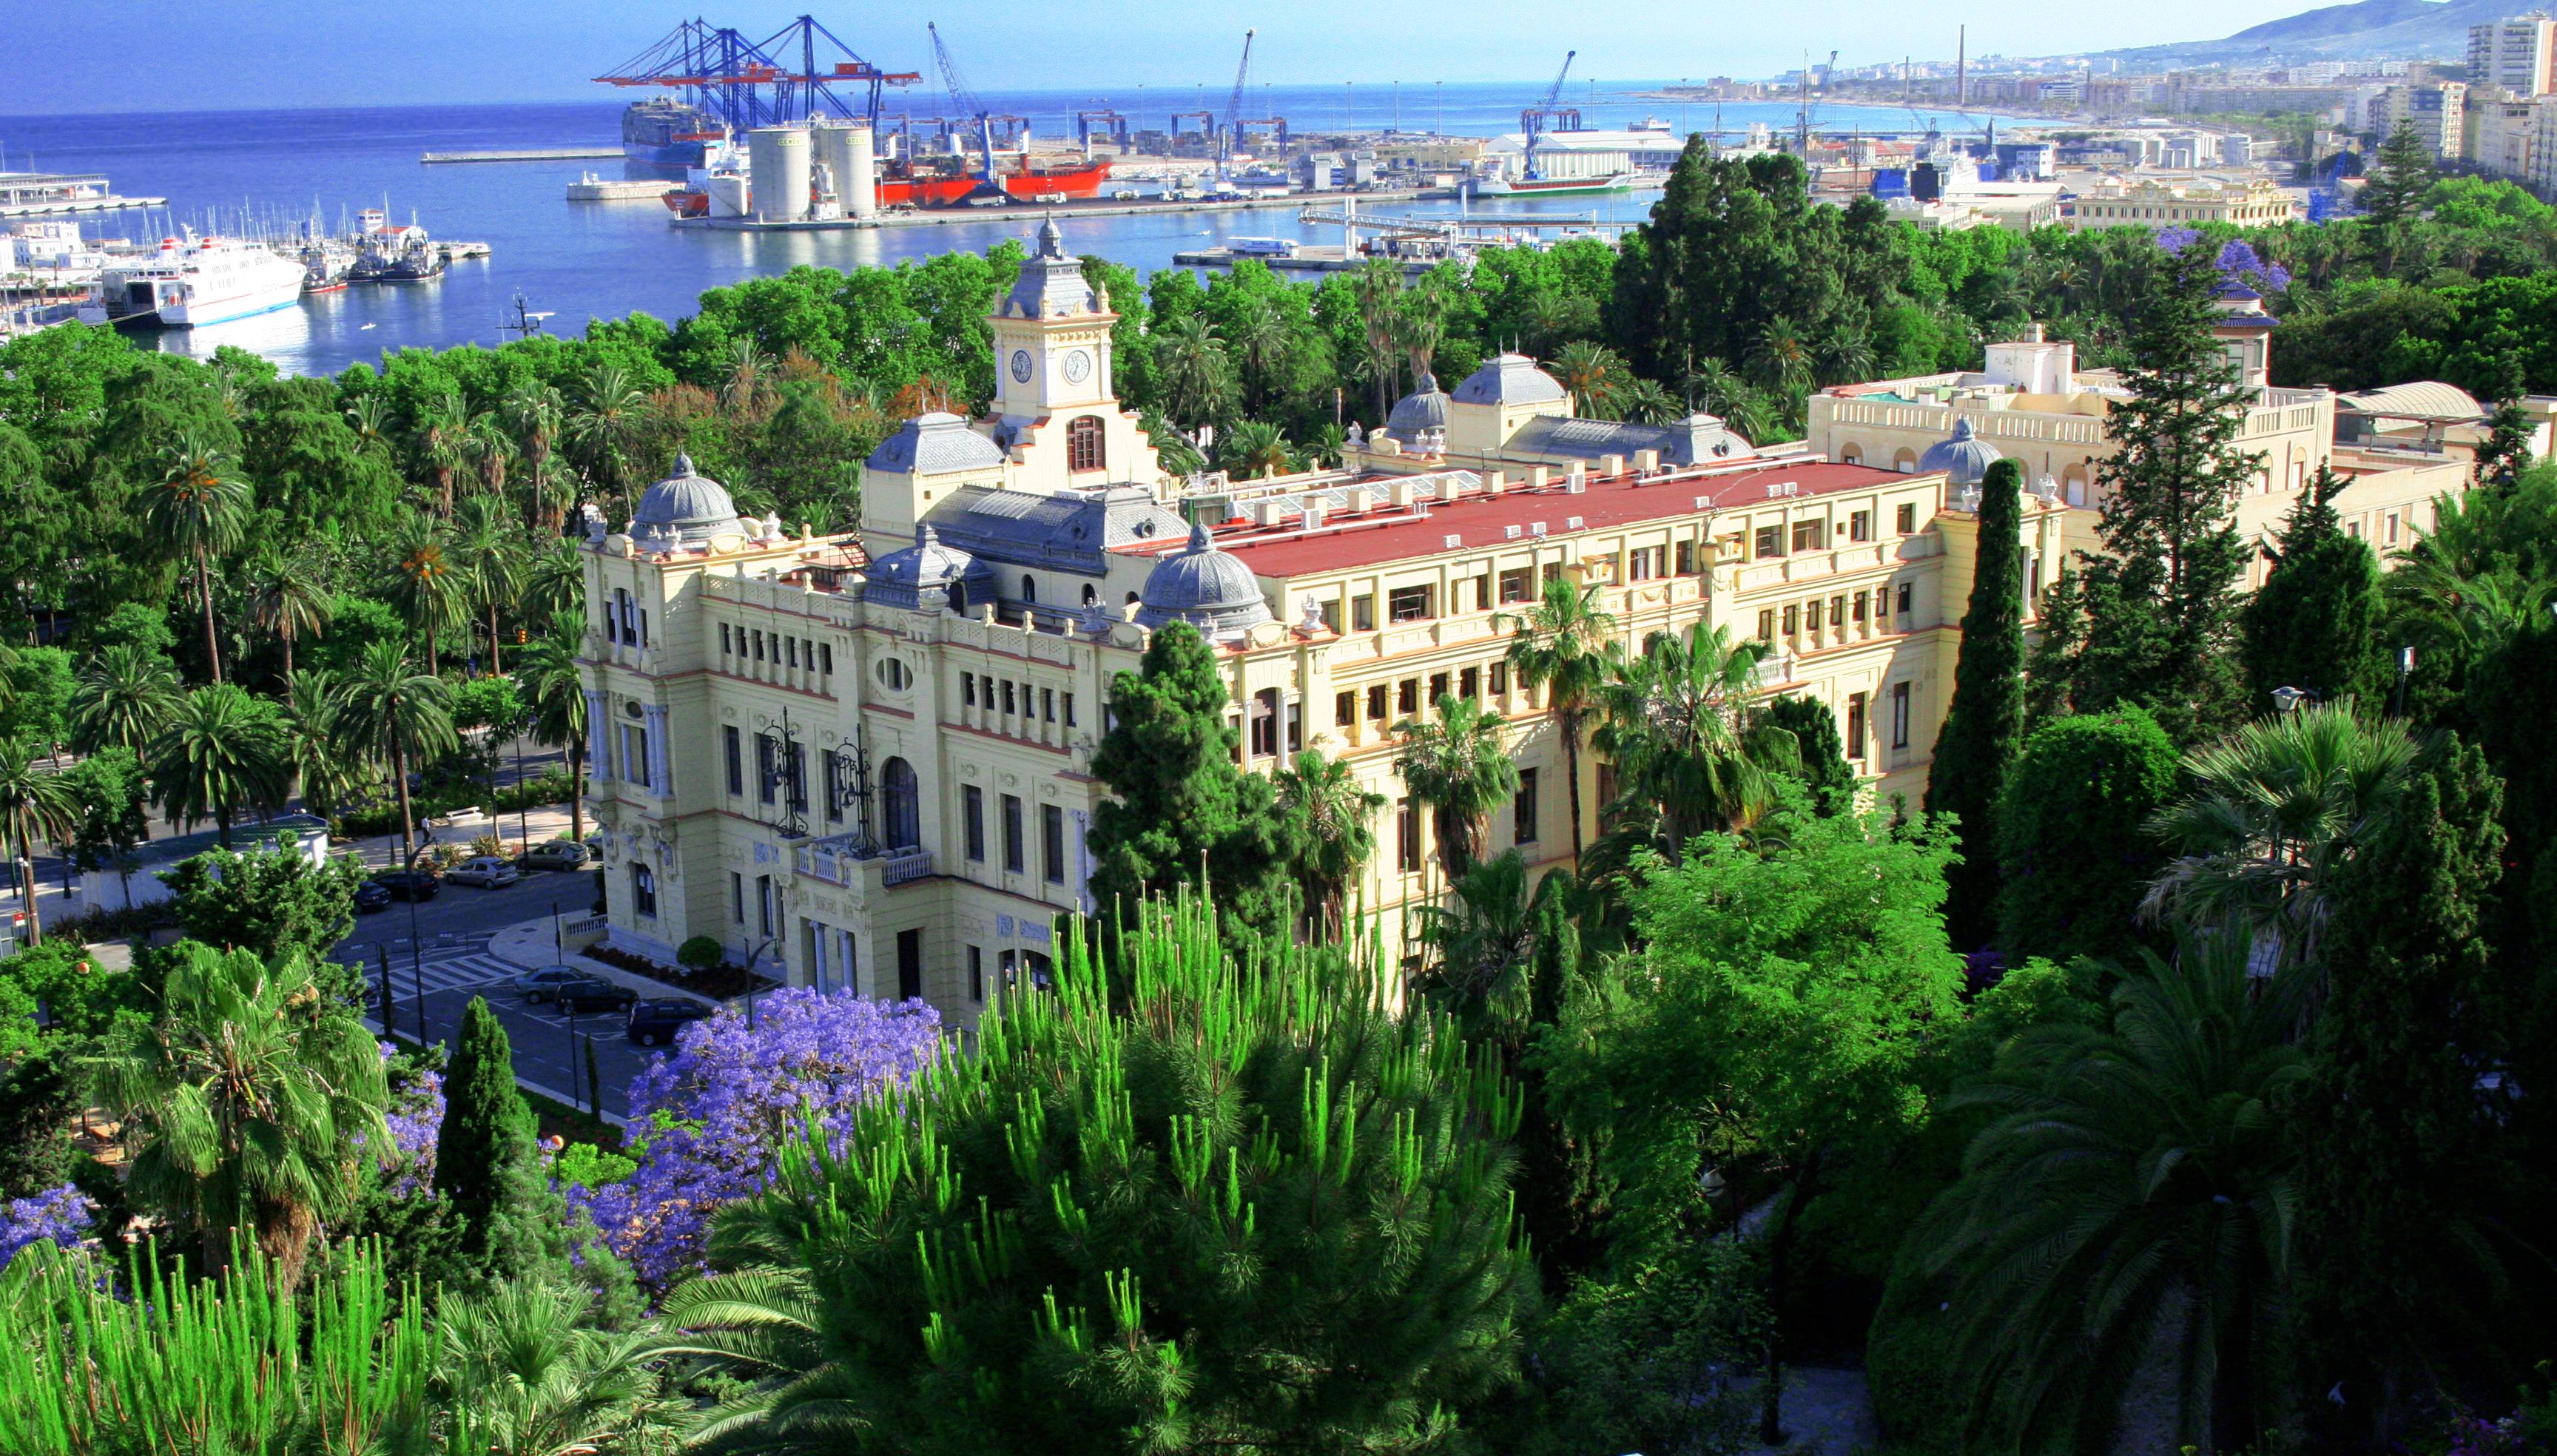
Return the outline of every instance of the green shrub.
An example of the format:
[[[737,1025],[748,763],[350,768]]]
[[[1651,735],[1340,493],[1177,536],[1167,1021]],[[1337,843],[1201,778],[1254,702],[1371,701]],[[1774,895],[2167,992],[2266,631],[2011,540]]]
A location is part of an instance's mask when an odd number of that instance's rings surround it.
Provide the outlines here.
[[[1944,1292],[1905,1260],[1895,1269],[1869,1330],[1866,1346],[1866,1375],[1871,1399],[1882,1434],[1899,1449],[1951,1456],[1960,1450],[1962,1415],[1954,1393],[1963,1387],[1951,1361],[1954,1333],[1951,1315],[1943,1311]]]
[[[705,935],[696,935],[683,942],[677,950],[677,961],[685,968],[696,971],[704,971],[719,966],[724,956],[723,946],[715,939]]]

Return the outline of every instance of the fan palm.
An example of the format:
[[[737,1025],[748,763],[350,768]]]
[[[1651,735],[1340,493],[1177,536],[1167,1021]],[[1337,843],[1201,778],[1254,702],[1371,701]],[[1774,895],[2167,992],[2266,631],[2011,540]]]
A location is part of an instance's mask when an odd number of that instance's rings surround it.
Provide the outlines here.
[[[527,519],[539,530],[557,532],[565,518],[558,487],[563,475],[552,459],[567,416],[567,404],[557,388],[527,379],[511,390],[499,404],[499,416],[514,438],[529,500]],[[568,492],[573,502],[573,485]]]
[[[588,700],[578,659],[586,625],[582,614],[569,610],[555,614],[550,631],[528,643],[518,655],[515,673],[519,693],[531,716],[530,732],[540,743],[565,748],[573,781],[571,801],[573,839],[584,841],[582,810],[587,763]]]
[[[592,1293],[552,1277],[535,1276],[500,1282],[483,1296],[447,1297],[438,1309],[439,1369],[445,1406],[451,1415],[447,1449],[495,1456],[578,1456],[599,1450],[640,1450],[670,1446],[677,1405],[660,1393],[660,1342],[645,1332],[615,1332],[595,1328],[588,1322]]]
[[[1717,357],[1708,356],[1688,370],[1683,384],[1688,395],[1705,409],[1728,419],[1748,392],[1747,382]]]
[[[1511,850],[1475,865],[1451,883],[1448,901],[1419,910],[1420,935],[1436,956],[1425,977],[1425,992],[1454,1015],[1472,1040],[1497,1027],[1514,1033],[1529,1020],[1529,985],[1538,932],[1537,902],[1562,884],[1557,876],[1536,883],[1532,892],[1528,862],[1518,851]]]
[[[2221,741],[2188,753],[2182,768],[2192,788],[2153,817],[2149,827],[2179,854],[2151,882],[2142,911],[2196,925],[2238,925],[2293,964],[2312,961],[2329,911],[2331,877],[2348,857],[2385,828],[2422,749],[2402,720],[2364,718],[2348,702],[2309,706],[2248,724]]]
[[[102,649],[83,664],[75,680],[72,699],[73,744],[83,755],[110,746],[141,751],[164,725],[181,698],[179,674],[164,656],[141,643],[114,643]]]
[[[438,514],[449,516],[453,510],[456,474],[470,463],[471,441],[470,413],[461,397],[449,392],[425,404],[411,423],[409,447],[419,468],[424,472],[432,506]]]
[[[31,944],[43,941],[31,847],[40,840],[57,843],[67,838],[81,809],[62,775],[39,764],[37,747],[22,738],[0,739],[0,829],[5,829],[22,909],[27,917]]]
[[[1808,393],[1815,373],[1815,351],[1792,321],[1781,316],[1768,321],[1751,349],[1749,364],[1761,384],[1778,395],[1781,406]]]
[[[470,416],[464,448],[465,458],[474,470],[477,490],[486,495],[503,498],[508,468],[517,457],[514,439],[499,414],[482,412]]]
[[[598,362],[579,380],[575,402],[566,422],[566,440],[579,457],[589,476],[616,496],[627,487],[632,456],[656,412],[645,389],[617,365]]]
[[[1357,307],[1362,333],[1361,365],[1377,392],[1377,419],[1381,424],[1389,415],[1395,386],[1399,382],[1402,353],[1397,331],[1398,304],[1405,283],[1399,267],[1390,260],[1373,257],[1350,275],[1349,286]]]
[[[513,605],[522,596],[526,575],[522,538],[500,499],[483,497],[464,503],[453,543],[453,554],[465,565],[465,593],[483,611],[490,651],[490,672],[501,672],[499,610]]]
[[[208,818],[217,825],[221,846],[230,848],[232,824],[241,808],[280,806],[286,793],[288,752],[276,712],[234,684],[213,684],[193,691],[180,700],[146,753],[155,795],[171,820],[187,829]]]
[[[1233,367],[1226,344],[1212,332],[1206,321],[1194,314],[1172,320],[1152,334],[1152,347],[1168,415],[1189,429],[1222,418],[1230,409],[1234,387]]]
[[[721,382],[721,402],[729,410],[741,415],[752,415],[768,401],[774,362],[751,336],[732,340],[723,360],[724,376]]]
[[[1230,317],[1217,331],[1229,356],[1237,365],[1245,391],[1245,407],[1257,412],[1276,390],[1290,348],[1289,329],[1274,301],[1264,295],[1246,295]]]
[[[287,678],[287,711],[292,766],[306,809],[324,815],[357,798],[373,777],[363,755],[345,745],[336,707],[338,684],[335,675],[325,668],[305,668]]]
[[[2278,1111],[2309,1068],[2291,1038],[2306,1000],[2305,974],[2293,969],[2251,986],[2242,938],[2189,937],[2171,962],[2144,951],[2114,992],[2110,1028],[2046,1022],[2005,1048],[1991,1074],[1950,1097],[1947,1108],[1995,1115],[1966,1150],[1961,1179],[1935,1202],[1916,1236],[1924,1269],[1948,1281],[1956,1340],[1951,1368],[1966,1373],[1974,1428],[2011,1420],[1994,1444],[2033,1450],[2105,1448],[2133,1376],[2166,1343],[2174,1348],[2177,1438],[2157,1445],[2246,1450],[2272,1423],[2262,1349],[2277,1330],[2296,1203],[2296,1155]]]
[[[1633,382],[1633,373],[1622,357],[1604,345],[1584,340],[1575,340],[1561,347],[1550,362],[1550,370],[1574,399],[1576,413],[1588,418],[1613,418],[1620,396]]]
[[[1386,796],[1362,788],[1349,762],[1308,749],[1297,752],[1291,767],[1274,774],[1279,811],[1295,829],[1296,876],[1302,887],[1315,941],[1337,933],[1343,924],[1345,891],[1373,854],[1375,839],[1370,823],[1387,802]]]
[[[1506,656],[1525,689],[1544,692],[1564,748],[1573,858],[1576,864],[1583,848],[1580,754],[1592,704],[1618,653],[1615,619],[1599,607],[1601,588],[1594,584],[1578,590],[1558,578],[1545,582],[1540,602],[1522,614],[1497,613],[1493,627],[1514,632]]]
[[[1674,424],[1685,414],[1683,406],[1655,380],[1636,378],[1618,395],[1615,412],[1623,419],[1639,423],[1658,426]]]
[[[342,740],[388,771],[401,812],[404,856],[416,837],[407,776],[410,768],[458,745],[451,711],[451,690],[437,675],[416,673],[408,656],[397,642],[374,641],[336,686],[332,712]]]
[[[1776,774],[1799,764],[1799,742],[1788,729],[1749,724],[1758,664],[1772,649],[1754,640],[1734,642],[1726,629],[1698,620],[1682,634],[1656,633],[1639,656],[1623,663],[1599,692],[1605,718],[1594,742],[1616,762],[1624,792],[1658,811],[1663,853],[1676,862],[1693,838],[1710,831],[1747,829],[1774,803]]]
[[[102,1061],[101,1099],[118,1116],[129,1160],[127,1190],[135,1199],[195,1228],[210,1268],[226,1264],[232,1231],[246,1231],[276,1263],[285,1296],[298,1284],[312,1236],[355,1201],[360,1158],[386,1156],[393,1145],[382,1114],[388,1096],[381,1050],[351,1007],[324,993],[299,956],[271,969],[254,954],[183,942],[174,951],[154,1022]]]
[[[1245,419],[1226,430],[1218,442],[1218,457],[1222,466],[1246,479],[1283,474],[1293,467],[1286,440],[1276,425],[1263,420]]]
[[[360,396],[346,409],[345,414],[350,429],[364,449],[388,451],[395,420],[393,408],[382,394],[374,393]]]
[[[258,627],[274,636],[282,647],[284,676],[290,678],[295,671],[294,656],[295,643],[305,634],[316,636],[324,632],[334,613],[334,597],[317,566],[306,556],[288,554],[271,546],[260,552],[252,571],[251,613]]]
[[[1390,327],[1395,341],[1407,359],[1415,380],[1431,373],[1436,351],[1444,336],[1449,303],[1444,289],[1425,275],[1416,285],[1404,289],[1396,298]]]
[[[413,521],[393,550],[391,593],[409,621],[424,639],[429,673],[440,673],[439,640],[446,634],[468,623],[471,608],[470,574],[452,547],[452,536],[443,523],[429,518]]]
[[[759,1257],[738,1271],[694,1277],[669,1293],[661,1311],[661,1323],[673,1331],[650,1347],[657,1355],[697,1358],[751,1384],[711,1410],[690,1433],[693,1443],[713,1449],[818,1453],[858,1449],[869,1426],[852,1370],[830,1350],[806,1276],[743,1220],[723,1225],[717,1235],[726,1253],[740,1253],[748,1244]]]
[[[250,501],[249,486],[231,471],[229,462],[202,436],[190,432],[170,451],[160,477],[145,496],[141,513],[145,530],[164,544],[172,556],[192,560],[201,598],[207,659],[212,682],[221,682],[221,667],[214,617],[211,558],[236,548]]]
[[[1507,748],[1504,720],[1474,700],[1440,696],[1434,705],[1434,719],[1405,721],[1397,729],[1403,740],[1394,765],[1413,797],[1430,808],[1441,870],[1452,886],[1478,859],[1486,815],[1518,789],[1518,769]]]

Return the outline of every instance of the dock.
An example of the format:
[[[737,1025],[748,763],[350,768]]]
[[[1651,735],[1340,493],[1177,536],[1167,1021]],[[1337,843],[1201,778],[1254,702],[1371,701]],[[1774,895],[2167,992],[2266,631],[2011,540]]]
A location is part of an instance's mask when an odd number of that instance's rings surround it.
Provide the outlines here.
[[[1004,207],[941,207],[894,212],[884,210],[871,219],[836,218],[762,222],[752,218],[673,217],[670,224],[681,227],[757,232],[831,231],[861,228],[947,225],[992,222],[1022,216],[1053,217],[1063,222],[1079,218],[1209,213],[1304,205],[1303,195],[1207,199],[1167,200],[1156,199],[1083,204],[1040,204],[1018,201]],[[1405,190],[1368,196],[1387,201],[1411,200],[1418,194]]]
[[[1237,252],[1222,246],[1174,252],[1172,260],[1177,267],[1228,268],[1241,259],[1260,262],[1276,272],[1324,273],[1357,271],[1371,261],[1370,255],[1351,255],[1339,244],[1302,244],[1291,253]],[[1409,276],[1419,277],[1447,260],[1445,256],[1391,258]]]
[[[669,192],[681,189],[686,185],[679,181],[656,179],[603,179],[590,174],[567,186],[566,199],[571,201],[659,200]]]
[[[424,153],[420,162],[426,165],[449,164],[583,160],[624,157],[622,148],[615,146],[606,148],[589,147],[470,152]]]
[[[110,181],[101,174],[59,174],[24,172],[0,172],[0,219],[164,206],[166,198],[129,198],[112,194]]]

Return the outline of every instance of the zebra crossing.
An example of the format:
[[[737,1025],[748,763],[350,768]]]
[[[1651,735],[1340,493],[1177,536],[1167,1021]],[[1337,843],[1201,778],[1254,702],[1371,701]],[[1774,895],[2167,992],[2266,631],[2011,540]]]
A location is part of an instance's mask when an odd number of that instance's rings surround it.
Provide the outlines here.
[[[429,960],[419,967],[413,967],[404,956],[394,950],[389,957],[394,996],[412,995],[420,982],[429,993],[441,992],[481,992],[505,987],[520,968],[484,952]],[[380,964],[378,956],[368,966],[368,978],[378,985]]]

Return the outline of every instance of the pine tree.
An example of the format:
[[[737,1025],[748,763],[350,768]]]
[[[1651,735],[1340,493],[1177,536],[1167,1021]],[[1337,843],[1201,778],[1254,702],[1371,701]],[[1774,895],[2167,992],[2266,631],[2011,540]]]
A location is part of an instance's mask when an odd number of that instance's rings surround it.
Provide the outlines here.
[[[2303,1101],[2303,1332],[2308,1336],[2308,1389],[2341,1389],[2343,1405],[2318,1412],[2346,1426],[2336,1444],[2398,1450],[2428,1384],[2465,1373],[2491,1389],[2525,1374],[2474,1364],[2489,1344],[2505,1278],[2492,1226],[2513,1201],[2503,1175],[2519,1162],[2498,1094],[2482,1090],[2479,1070],[2503,1063],[2514,1004],[2481,932],[2501,867],[2500,787],[2479,750],[2452,738],[2408,788],[2398,811],[2378,840],[2340,871],[2326,953],[2327,993],[2312,1041],[2314,1081]]]
[[[2164,255],[2153,268],[2129,337],[2128,398],[2113,407],[2106,430],[2118,449],[2097,466],[2105,494],[2099,525],[2104,554],[2080,554],[2073,572],[2085,618],[2070,628],[2073,649],[2065,659],[2045,653],[2038,666],[2067,680],[2049,690],[2079,714],[2132,703],[2147,709],[2179,743],[2191,744],[2244,716],[2244,688],[2236,665],[2238,589],[2248,550],[2233,525],[2238,493],[2256,476],[2262,458],[2237,448],[2252,391],[2237,380],[2233,363],[2214,337],[2214,294],[2221,278],[2211,249],[2197,245]]]
[[[471,1274],[492,1280],[517,1274],[558,1254],[560,1230],[537,1148],[533,1116],[516,1088],[508,1034],[483,998],[474,996],[466,1008],[458,1046],[451,1060],[446,1086],[447,1105],[437,1146],[434,1188],[451,1210],[457,1239],[456,1254]]]
[[[2522,471],[2530,465],[2531,425],[2521,404],[2527,392],[2521,362],[2508,350],[2498,360],[2497,385],[2490,418],[2490,436],[2479,449],[2473,467],[2473,478],[2478,485],[2508,489],[2517,484]]]
[[[1947,925],[1953,945],[1967,949],[1990,938],[1997,885],[1995,811],[2004,780],[2023,737],[2022,470],[2014,460],[1999,460],[1990,466],[1982,482],[1971,589],[1963,621],[1952,699],[1938,736],[1925,802],[1927,813],[1952,816],[1960,859],[1948,871]]]
[[[2385,229],[2414,220],[2435,179],[2434,163],[2410,119],[2400,118],[2379,149],[2374,166],[2358,197],[2359,207],[2371,223]]]
[[[2345,532],[2330,501],[2346,482],[2324,466],[2294,508],[2269,553],[2276,563],[2266,582],[2242,608],[2243,658],[2250,706],[2267,711],[2274,691],[2287,686],[2308,691],[2330,702],[2350,695],[2375,707],[2389,683],[2389,663],[2379,624],[2383,612],[2377,561],[2367,543]]]
[[[1217,906],[1238,924],[1266,930],[1284,924],[1279,869],[1287,862],[1285,827],[1270,780],[1242,771],[1234,761],[1238,737],[1224,720],[1230,699],[1216,650],[1186,623],[1171,623],[1154,632],[1137,674],[1120,673],[1112,692],[1113,725],[1094,753],[1093,771],[1113,792],[1094,814],[1090,843],[1097,864],[1091,884],[1096,903],[1133,905],[1147,892],[1198,882],[1203,870]]]

